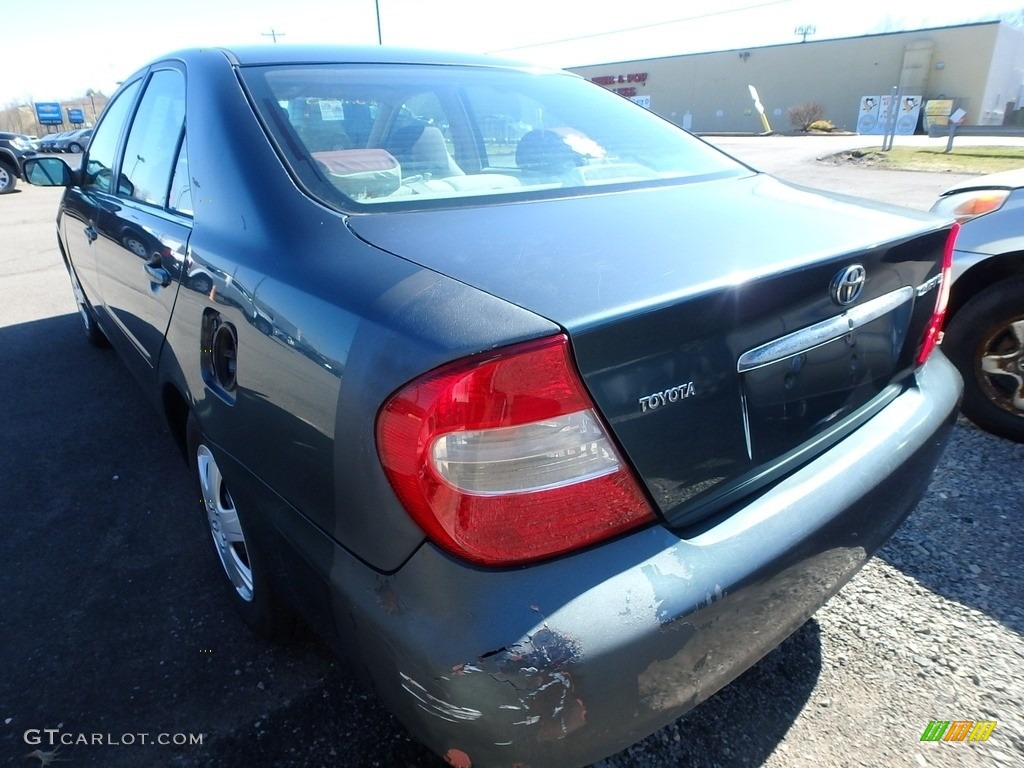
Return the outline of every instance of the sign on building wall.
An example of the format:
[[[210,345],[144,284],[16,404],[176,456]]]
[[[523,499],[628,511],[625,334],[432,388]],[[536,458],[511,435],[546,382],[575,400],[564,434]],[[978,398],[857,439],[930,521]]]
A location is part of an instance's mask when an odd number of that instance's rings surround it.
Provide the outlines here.
[[[592,82],[602,85],[620,95],[635,101],[638,94],[638,85],[645,84],[648,78],[648,72],[634,73],[597,76],[590,78]]]
[[[949,122],[949,117],[953,109],[954,103],[953,99],[931,99],[925,103],[925,110],[924,127],[926,131],[931,125],[940,126],[946,126]]]
[[[895,112],[895,134],[900,135],[913,135],[916,129],[921,108],[921,95],[905,95],[900,97],[898,101],[891,95],[878,95],[874,96],[863,96],[860,101],[857,123],[858,134],[881,135],[886,133]]]
[[[870,134],[875,133],[875,128],[878,123],[880,108],[880,97],[876,96],[864,96],[861,98],[857,124],[857,132],[860,134]]]
[[[636,96],[630,97],[630,100],[639,105],[649,110],[651,107],[651,99],[650,95],[642,95],[640,96]]]

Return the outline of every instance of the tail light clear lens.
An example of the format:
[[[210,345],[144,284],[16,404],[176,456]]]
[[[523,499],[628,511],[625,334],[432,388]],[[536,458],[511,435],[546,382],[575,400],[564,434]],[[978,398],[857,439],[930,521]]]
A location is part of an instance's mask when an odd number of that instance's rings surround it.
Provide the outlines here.
[[[514,346],[442,367],[410,383],[387,401],[377,420],[378,455],[397,496],[429,537],[454,555],[482,564],[506,565],[536,561],[591,544],[655,520],[652,509],[614,445],[572,363],[565,335]]]
[[[926,330],[916,361],[918,365],[922,365],[941,342],[942,336],[942,327],[945,320],[952,278],[952,262],[956,239],[960,229],[960,223],[955,223],[949,233],[944,249],[940,283],[934,311]]]

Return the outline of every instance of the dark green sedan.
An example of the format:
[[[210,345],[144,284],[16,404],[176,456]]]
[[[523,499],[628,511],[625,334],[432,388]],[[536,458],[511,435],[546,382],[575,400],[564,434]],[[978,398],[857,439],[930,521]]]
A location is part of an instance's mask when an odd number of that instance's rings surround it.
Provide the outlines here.
[[[347,656],[414,735],[455,766],[574,766],[592,762],[628,746],[699,704],[774,648],[854,575],[913,509],[938,459],[961,398],[960,377],[937,349],[956,227],[948,218],[883,207],[788,185],[739,163],[636,104],[573,75],[484,58],[381,49],[273,47],[170,54],[127,78],[106,109],[77,170],[52,157],[28,161],[30,182],[66,187],[56,226],[88,340],[114,346],[166,420],[196,478],[196,508],[181,513],[205,517],[231,602],[256,631],[285,634],[298,616]]]

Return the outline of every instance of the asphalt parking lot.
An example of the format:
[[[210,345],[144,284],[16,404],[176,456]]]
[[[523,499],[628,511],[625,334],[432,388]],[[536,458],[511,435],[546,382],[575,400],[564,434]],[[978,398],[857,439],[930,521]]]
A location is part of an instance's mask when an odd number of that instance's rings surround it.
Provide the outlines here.
[[[312,636],[276,647],[255,639],[233,614],[222,593],[185,466],[169,434],[115,354],[86,344],[55,240],[53,218],[60,191],[21,186],[0,200],[0,398],[4,406],[0,471],[0,765],[41,765],[53,750],[66,766],[437,766],[441,762],[412,740],[346,666]],[[756,667],[682,720],[601,764],[609,768],[664,766],[1024,765],[1024,527],[1024,446],[991,437],[961,421],[926,499],[888,547],[820,613]],[[957,176],[837,169],[814,161],[843,139],[716,139],[736,156],[797,182],[923,208]],[[996,720],[998,725],[986,744],[921,744],[918,738],[931,719]]]

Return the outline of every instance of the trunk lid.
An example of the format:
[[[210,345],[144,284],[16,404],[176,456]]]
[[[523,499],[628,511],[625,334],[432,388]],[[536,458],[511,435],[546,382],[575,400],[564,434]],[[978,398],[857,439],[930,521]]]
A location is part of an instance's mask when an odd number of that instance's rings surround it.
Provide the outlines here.
[[[854,428],[911,381],[917,347],[934,308],[938,273],[949,224],[931,215],[801,189],[762,175],[552,200],[351,216],[349,227],[367,242],[546,317],[568,331],[580,372],[597,405],[666,521],[677,526],[691,524],[809,459]],[[851,296],[859,275],[863,290],[847,305],[838,302]]]

